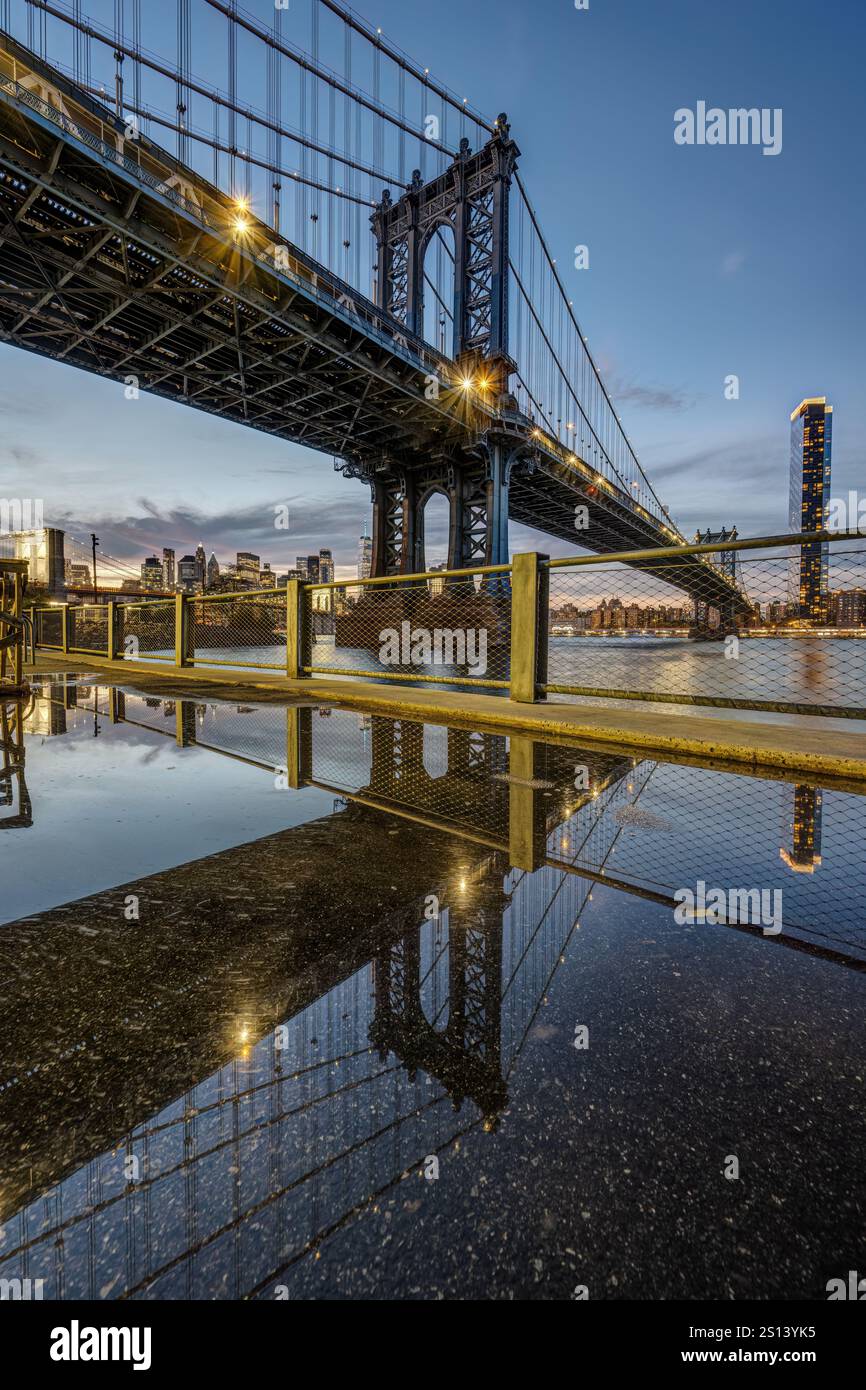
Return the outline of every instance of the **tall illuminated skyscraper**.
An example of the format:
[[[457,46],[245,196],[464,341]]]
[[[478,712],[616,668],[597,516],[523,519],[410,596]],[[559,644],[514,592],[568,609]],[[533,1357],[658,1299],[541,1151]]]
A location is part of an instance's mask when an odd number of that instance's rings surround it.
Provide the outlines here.
[[[831,475],[832,407],[822,398],[805,398],[791,415],[790,488],[789,522],[792,532],[812,532],[826,529],[826,517],[830,499]],[[800,546],[789,562],[789,609],[792,616],[815,625],[827,624],[829,614],[828,569],[828,546],[821,541]]]
[[[371,574],[372,562],[372,540],[367,534],[367,527],[365,523],[364,532],[359,540],[357,570],[357,579],[369,578]]]

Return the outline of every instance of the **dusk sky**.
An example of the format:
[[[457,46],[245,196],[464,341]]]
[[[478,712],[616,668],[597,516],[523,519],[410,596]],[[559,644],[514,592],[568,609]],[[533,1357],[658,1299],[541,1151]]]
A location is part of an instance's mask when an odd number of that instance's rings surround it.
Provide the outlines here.
[[[789,414],[803,396],[826,395],[834,406],[833,495],[864,487],[866,421],[863,248],[866,243],[866,189],[864,183],[866,8],[862,0],[653,0],[592,0],[585,12],[565,0],[357,0],[356,8],[394,43],[489,117],[506,110],[521,153],[520,169],[596,359],[647,475],[681,529],[736,524],[744,536],[787,530]],[[148,395],[127,402],[121,386],[0,345],[0,495],[43,497],[46,521],[82,536],[96,528],[107,551],[135,562],[166,544],[183,554],[200,540],[222,560],[250,548],[283,571],[299,555],[330,545],[342,574],[355,562],[358,535],[370,516],[369,489],[335,474],[331,459]],[[756,146],[682,147],[674,142],[674,112],[702,101],[711,107],[782,108],[783,147],[773,158]],[[149,0],[147,46],[172,58],[175,32],[174,0]],[[511,547],[566,553],[565,545],[514,526]],[[274,531],[273,506],[289,503],[291,531]],[[271,0],[246,0],[245,8],[269,24]],[[590,269],[572,269],[576,244],[589,247]],[[17,33],[24,36],[25,0],[11,0]],[[725,400],[725,377],[739,376],[740,399]],[[104,21],[112,5],[89,0],[85,10]],[[428,561],[444,558],[434,535]]]

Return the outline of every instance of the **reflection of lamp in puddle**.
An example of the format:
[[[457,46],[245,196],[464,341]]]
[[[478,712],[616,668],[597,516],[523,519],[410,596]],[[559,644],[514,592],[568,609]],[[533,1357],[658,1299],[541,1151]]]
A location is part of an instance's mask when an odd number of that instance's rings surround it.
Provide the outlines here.
[[[251,1031],[249,1027],[246,1023],[242,1023],[238,1026],[237,1035],[237,1042],[240,1048],[240,1056],[245,1059],[250,1055],[250,1041]]]

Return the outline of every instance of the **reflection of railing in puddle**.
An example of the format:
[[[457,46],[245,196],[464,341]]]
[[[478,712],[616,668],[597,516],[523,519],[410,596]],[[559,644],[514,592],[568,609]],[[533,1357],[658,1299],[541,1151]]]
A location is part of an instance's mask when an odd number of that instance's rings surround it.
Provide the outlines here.
[[[28,828],[33,824],[32,805],[25,778],[25,756],[24,729],[27,713],[33,702],[27,701],[27,711],[23,701],[0,701],[0,830]],[[15,808],[7,813],[5,808]]]
[[[674,909],[678,888],[722,871],[726,881],[784,885],[785,929],[779,944],[811,947],[833,959],[866,956],[856,892],[846,891],[857,866],[849,851],[866,833],[866,803],[860,783],[820,789],[752,768],[748,775],[693,756],[660,764],[604,748],[582,749],[456,727],[446,727],[334,709],[170,701],[114,690],[92,691],[105,717],[159,731],[186,747],[195,746],[263,768],[291,788],[315,787],[333,794],[336,803],[377,809],[507,854],[512,865],[531,870],[546,862]],[[829,807],[836,852],[822,869],[822,825]],[[611,831],[624,832],[613,863],[600,870]],[[641,798],[645,777],[655,774],[648,808],[619,804]],[[771,843],[766,834],[768,825],[782,826],[782,841]],[[734,920],[725,924],[749,931],[751,922]],[[677,813],[667,829],[669,803]]]
[[[15,1032],[21,1057],[31,1061],[25,1017],[52,1018],[54,1030],[44,1060],[22,1084],[22,1111],[46,1116],[46,1134],[34,1133],[27,1158],[9,1154],[4,1242],[0,1247],[0,1277],[45,1277],[47,1296],[241,1296],[269,1293],[292,1266],[404,1178],[421,1183],[421,1166],[475,1129],[495,1130],[513,1070],[595,882],[670,905],[659,859],[659,812],[637,804],[669,776],[685,790],[684,770],[600,754],[448,730],[433,750],[411,727],[339,712],[320,722],[314,710],[255,710],[261,730],[242,744],[263,751],[280,727],[297,784],[340,790],[340,811],[324,819],[72,906],[74,918],[97,932],[93,953],[71,945],[61,910],[8,929],[10,949],[39,949],[47,932],[51,973],[23,960],[21,977],[31,981]],[[185,745],[215,731],[191,702],[151,702],[132,719],[113,693],[108,716],[157,728]],[[165,938],[150,943],[143,923],[119,929],[120,907],[130,890],[166,904]],[[348,720],[361,736],[343,789],[311,777],[324,761],[334,776],[338,725]],[[246,934],[202,921],[229,883],[234,901],[255,905],[255,923]],[[364,865],[387,863],[397,898],[378,908]],[[138,992],[104,988],[100,970],[112,950]],[[239,1009],[235,980],[252,979],[267,1008]],[[340,859],[340,888],[330,918],[324,908],[323,879]],[[102,1000],[92,1040],[81,1039],[82,1001]],[[64,1094],[87,1120],[80,1137],[58,1112]],[[724,773],[710,808],[716,829],[732,781]],[[468,820],[486,796],[485,825],[473,834]],[[24,1172],[51,1189],[33,1200]],[[316,854],[324,867],[301,882],[302,869]],[[129,1115],[129,1093],[139,1097],[145,1113]],[[403,834],[394,842],[392,814],[403,817]],[[583,790],[575,794],[575,763],[584,769]],[[169,985],[163,975],[168,948],[174,972]],[[295,922],[315,924],[295,940]],[[47,997],[33,1001],[34,979]],[[640,834],[655,836],[642,854]],[[526,864],[513,867],[515,844]]]

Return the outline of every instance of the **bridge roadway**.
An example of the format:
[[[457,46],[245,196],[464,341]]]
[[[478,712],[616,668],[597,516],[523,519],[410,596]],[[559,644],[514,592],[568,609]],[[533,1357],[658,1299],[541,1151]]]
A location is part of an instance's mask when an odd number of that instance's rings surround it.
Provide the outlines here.
[[[123,122],[69,79],[7,36],[0,35],[0,340],[335,456],[336,466],[371,483],[377,507],[375,573],[423,569],[423,510],[419,507],[412,535],[394,514],[388,479],[402,477],[396,510],[405,518],[408,492],[422,492],[446,472],[488,479],[459,489],[462,519],[452,519],[451,563],[498,563],[507,557],[507,517],[601,553],[670,546],[684,540],[666,515],[654,516],[607,476],[545,434],[518,410],[507,390],[463,390],[465,367],[436,351],[408,328],[247,213],[242,234],[233,200],[143,136],[128,141]],[[700,556],[637,564],[708,603],[747,612],[749,605],[729,579]],[[574,523],[577,504],[588,507],[589,528],[578,536]],[[427,388],[436,379],[439,399]]]

